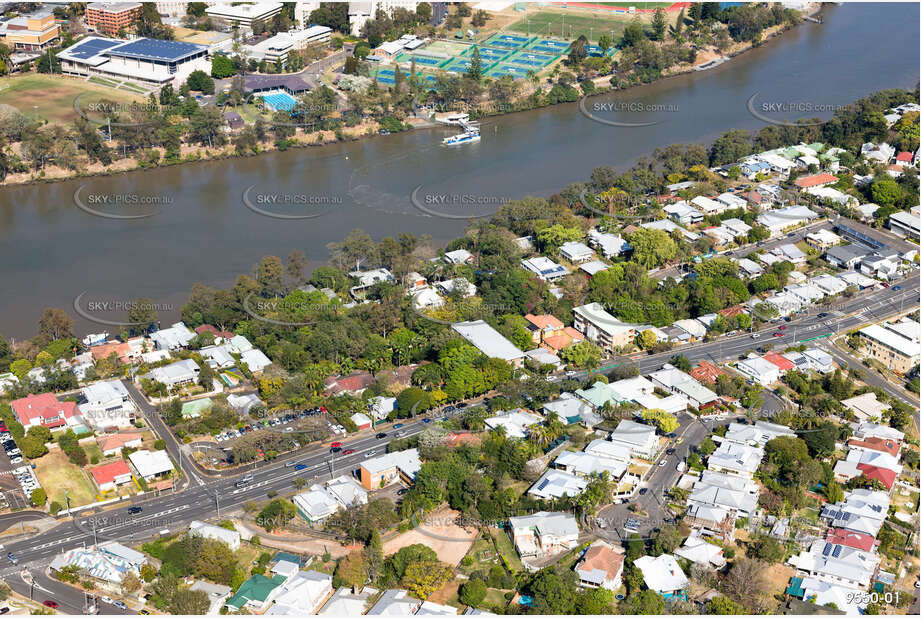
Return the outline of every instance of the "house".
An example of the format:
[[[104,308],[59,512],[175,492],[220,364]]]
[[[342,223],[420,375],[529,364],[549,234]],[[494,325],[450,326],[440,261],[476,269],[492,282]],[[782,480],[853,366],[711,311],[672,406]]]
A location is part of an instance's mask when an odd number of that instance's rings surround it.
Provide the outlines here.
[[[523,259],[521,262],[522,266],[543,281],[553,281],[569,274],[569,272],[566,268],[543,256],[536,256],[538,257]]]
[[[719,446],[708,458],[708,470],[739,476],[750,480],[758,468],[764,453],[762,449],[750,446],[723,441]]]
[[[889,495],[885,492],[866,489],[857,489],[846,493],[845,499],[841,502],[825,505],[820,513],[820,517],[828,522],[829,526],[876,537],[879,532],[888,513],[890,502]]]
[[[654,427],[625,419],[620,421],[617,427],[609,436],[609,440],[616,444],[629,448],[633,455],[642,459],[651,460],[659,448],[659,441]]]
[[[854,414],[854,417],[859,421],[865,421],[873,419],[881,419],[886,411],[892,408],[888,403],[878,401],[876,393],[870,390],[869,392],[840,401],[842,405]]]
[[[55,555],[50,565],[50,569],[55,572],[59,572],[66,567],[75,567],[93,579],[111,584],[120,585],[124,577],[130,573],[139,578],[141,567],[147,563],[147,557],[142,553],[131,549],[117,542],[107,542],[85,548],[80,547]]]
[[[871,164],[888,164],[895,154],[895,148],[884,142],[877,144],[868,141],[861,146],[861,156],[871,161]]]
[[[101,437],[96,441],[104,457],[107,457],[120,454],[124,447],[135,449],[140,447],[142,443],[142,435],[139,433],[119,433]]]
[[[196,362],[192,359],[185,359],[165,366],[152,369],[149,373],[141,377],[161,383],[169,387],[174,387],[192,383],[198,379],[200,368]]]
[[[527,493],[537,499],[553,500],[568,496],[573,497],[582,493],[588,485],[588,480],[580,476],[555,469],[548,469],[542,475],[531,487]]]
[[[690,376],[699,382],[704,382],[712,385],[716,384],[717,378],[722,375],[729,375],[729,374],[717,366],[707,361],[699,361],[697,365],[689,373]]]
[[[242,583],[235,594],[224,605],[235,612],[243,610],[260,613],[269,607],[277,594],[281,591],[281,587],[287,579],[281,575],[274,575],[270,578],[260,574],[254,574]]]
[[[588,232],[588,239],[589,245],[600,249],[605,258],[609,258],[616,257],[625,253],[631,249],[629,244],[621,236],[603,232],[593,229]]]
[[[578,543],[579,530],[575,518],[570,513],[540,511],[531,515],[509,518],[509,529],[516,549],[521,557],[548,556],[573,549]]]
[[[696,320],[690,319],[684,319],[675,321],[674,326],[683,330],[687,333],[691,339],[702,339],[706,334],[706,328]]]
[[[86,402],[78,404],[78,409],[84,423],[97,431],[111,430],[132,425],[136,415],[137,409],[122,381],[116,380],[110,380],[92,383],[84,387],[81,392],[82,398]]]
[[[443,307],[445,300],[433,289],[427,287],[414,293],[412,301],[413,307],[417,309],[429,309]]]
[[[847,269],[851,269],[858,265],[863,259],[870,256],[871,252],[856,245],[834,246],[827,250],[824,257],[830,263],[838,268]]]
[[[326,379],[325,384],[326,392],[329,396],[341,393],[350,393],[359,394],[374,383],[375,379],[373,375],[366,371],[362,370],[357,370],[345,376],[331,377]]]
[[[721,227],[727,231],[734,239],[745,238],[753,228],[738,218],[730,218],[728,219],[724,219],[721,223]]]
[[[101,493],[115,490],[120,485],[131,482],[132,476],[127,463],[123,460],[120,460],[98,466],[89,470],[97,487]]]
[[[558,356],[543,348],[536,348],[536,349],[525,352],[526,357],[539,365],[551,365],[555,368],[560,368],[562,365],[562,361]]]
[[[815,187],[813,188],[805,189],[804,192],[824,200],[830,201],[841,206],[848,206],[853,207],[858,205],[857,198],[830,187]]]
[[[893,253],[882,254],[880,253],[874,253],[871,255],[863,258],[858,267],[859,271],[863,274],[885,280],[897,278],[900,266],[898,256]]]
[[[695,507],[709,507],[718,509],[722,512],[715,521],[720,522],[730,515],[733,520],[737,517],[748,517],[756,511],[758,503],[758,486],[751,479],[708,470],[704,472],[695,484],[687,500],[689,511]]]
[[[628,446],[624,444],[602,439],[594,439],[585,448],[583,452],[602,459],[605,459],[624,464],[629,464],[632,456],[632,449]]]
[[[849,285],[837,277],[828,274],[815,277],[809,282],[827,295],[835,295],[843,293]]]
[[[138,475],[148,482],[155,480],[156,478],[170,475],[174,469],[172,462],[165,450],[152,451],[146,450],[132,452],[129,456],[130,461]]]
[[[574,567],[580,586],[588,588],[603,588],[614,591],[620,588],[624,559],[623,550],[618,546],[611,545],[602,540],[598,540],[591,544]]]
[[[367,503],[367,491],[356,481],[350,476],[341,476],[328,482],[324,485],[318,484],[313,485],[308,491],[295,495],[292,501],[297,508],[300,515],[307,521],[311,523],[317,523],[323,521],[341,509],[355,508]]]
[[[898,430],[888,426],[873,422],[861,422],[858,426],[855,432],[855,437],[866,439],[875,437],[878,438],[889,439],[901,441],[904,439],[904,433]]]
[[[157,350],[175,350],[183,348],[196,336],[194,332],[187,328],[183,322],[177,322],[170,327],[152,333],[149,337]]]
[[[209,366],[214,369],[224,369],[234,366],[236,362],[235,358],[230,354],[229,347],[224,345],[218,346],[212,345],[200,349],[199,352],[206,361]]]
[[[526,354],[483,320],[452,323],[452,328],[466,340],[488,357],[501,359],[519,366]]]
[[[683,522],[690,526],[694,531],[706,536],[711,536],[719,538],[725,542],[730,543],[734,541],[736,514],[733,510],[708,504],[688,504],[688,508]]]
[[[698,196],[693,198],[690,203],[706,216],[719,214],[725,211],[727,207],[726,204],[721,201],[712,199],[704,196]]]
[[[360,467],[360,477],[362,487],[367,490],[378,489],[398,481],[408,485],[412,484],[421,466],[421,462],[419,458],[418,449],[413,448],[408,450],[393,452],[386,455],[365,460]]]
[[[239,414],[249,414],[254,408],[265,407],[265,404],[256,394],[251,393],[240,395],[231,394],[227,396],[227,403],[230,408]]]
[[[648,375],[652,383],[668,391],[686,397],[689,404],[699,409],[703,408],[716,402],[719,398],[717,394],[705,387],[687,374],[666,363],[661,370]]]
[[[639,227],[646,229],[656,229],[664,231],[670,235],[674,232],[678,232],[686,242],[695,242],[701,238],[699,234],[690,231],[679,225],[670,219],[661,219],[649,222],[643,223]],[[625,234],[629,227],[624,229]]]
[[[726,210],[731,210],[746,209],[748,204],[746,200],[730,192],[723,192],[715,198],[716,201],[724,205]]]
[[[409,596],[405,590],[397,589],[390,589],[385,591],[375,604],[367,611],[366,615],[383,615],[404,616],[416,614],[423,602]]]
[[[645,556],[634,560],[634,564],[642,573],[646,587],[654,591],[664,598],[681,597],[686,597],[686,590],[691,584],[673,556],[669,554],[663,554],[657,557]]]
[[[489,429],[494,430],[501,426],[508,437],[525,438],[528,434],[529,428],[533,426],[541,423],[543,419],[538,415],[528,412],[523,409],[518,409],[504,412],[500,414],[486,419],[485,424]]]
[[[749,379],[763,386],[769,386],[775,383],[779,380],[780,376],[779,368],[775,365],[757,356],[752,356],[736,363],[736,369],[743,374]]]
[[[469,298],[475,296],[477,291],[476,286],[463,277],[457,277],[457,278],[441,281],[434,284],[437,289],[443,294],[450,296],[456,296],[462,298]]]
[[[570,424],[581,422],[588,428],[592,428],[596,425],[602,422],[603,419],[593,411],[592,407],[583,401],[573,393],[563,392],[558,399],[548,402],[543,405],[542,411],[545,416],[551,413],[555,413],[561,420]]]
[[[525,321],[527,322],[526,327],[531,334],[533,343],[539,344],[543,342],[544,338],[554,336],[563,331],[564,325],[559,319],[554,316],[549,314],[535,315],[529,313],[524,316]]]
[[[703,221],[704,214],[692,207],[684,200],[666,206],[662,209],[670,219],[685,226],[697,224]]]
[[[257,348],[252,349],[241,352],[241,362],[252,372],[257,374],[261,372],[267,367],[271,365],[271,361],[262,351]]]
[[[610,268],[610,266],[599,260],[593,260],[588,262],[587,262],[580,265],[580,270],[584,272],[591,277]]]
[[[864,344],[862,351],[866,356],[876,359],[895,372],[906,375],[921,359],[921,340],[916,333],[914,336],[905,336],[906,331],[901,331],[890,324],[884,326],[877,324],[872,324],[858,331],[860,339]],[[916,327],[915,334],[919,327],[917,322],[912,322]]]
[[[551,351],[558,352],[564,349],[570,345],[584,340],[584,335],[572,327],[567,326],[559,333],[549,336],[545,336],[543,341],[542,346]]]
[[[861,290],[879,285],[878,281],[865,276],[860,273],[852,271],[847,271],[838,274],[837,277],[843,281],[848,286],[854,286]]]
[[[796,367],[790,360],[775,352],[768,352],[762,357],[767,361],[777,366],[779,372],[782,376],[788,371],[792,370]]]
[[[707,542],[697,534],[692,534],[685,541],[682,547],[675,550],[674,554],[706,568],[714,568],[719,569],[726,565],[726,561],[721,547]]]
[[[449,264],[456,265],[473,263],[474,255],[465,249],[458,249],[450,252],[445,252],[444,257],[444,261]]]
[[[618,480],[626,473],[627,467],[624,463],[615,461],[606,457],[600,457],[588,452],[562,451],[553,462],[554,467],[569,473],[584,477],[606,473],[611,479]]]
[[[350,293],[354,299],[361,299],[366,291],[378,283],[393,284],[396,280],[391,272],[385,268],[379,268],[368,271],[362,271],[358,270],[349,272],[349,276],[357,279],[357,284],[350,288]]]
[[[816,231],[809,233],[805,236],[805,241],[811,246],[821,251],[825,251],[832,247],[842,243],[842,238],[838,235],[826,229],[820,229]]]
[[[745,424],[736,422],[730,423],[727,427],[727,432],[723,438],[723,442],[729,442],[756,447],[763,447],[770,441],[779,437],[793,437],[797,434],[786,426],[757,420],[754,425]]]
[[[594,252],[586,245],[580,242],[575,241],[571,241],[562,244],[559,249],[560,256],[574,264],[579,264],[590,261],[594,258]]]
[[[196,520],[189,523],[189,535],[220,541],[225,544],[234,552],[241,547],[241,536],[239,532]]]
[[[818,218],[819,215],[808,208],[804,206],[790,206],[785,208],[775,209],[761,213],[756,219],[757,223],[767,228],[770,232],[772,237],[780,234],[789,228],[798,226],[807,223],[812,220]]]
[[[204,592],[207,596],[210,604],[206,614],[210,616],[218,615],[222,606],[231,593],[231,587],[223,585],[210,583],[204,580],[197,580],[189,589],[193,591],[199,591]]]
[[[810,369],[822,374],[828,374],[835,370],[833,357],[829,354],[817,348],[810,348],[803,352],[806,362],[806,366]]]
[[[746,278],[750,278],[758,276],[764,273],[764,268],[756,262],[748,258],[740,258],[742,259],[730,258],[736,262],[739,267],[740,271]]]
[[[807,258],[806,254],[802,252],[799,248],[792,244],[788,243],[777,247],[771,252],[775,255],[794,264],[800,264],[805,262]]]
[[[606,352],[632,345],[638,331],[638,325],[624,323],[606,311],[600,303],[595,302],[589,304],[578,306],[573,309],[574,326],[577,331],[584,334],[587,339],[597,344]]]
[[[370,399],[368,405],[369,414],[376,420],[382,420],[388,418],[392,412],[396,410],[396,397],[375,396]]]
[[[274,596],[274,602],[265,615],[277,615],[304,616],[316,614],[333,592],[331,575],[314,571],[299,571],[283,583]]]
[[[904,238],[909,238],[918,241],[921,237],[921,218],[916,214],[903,211],[899,211],[892,214],[889,219],[888,226],[892,233]]]
[[[824,540],[816,540],[810,545],[809,549],[788,559],[787,564],[796,568],[799,573],[834,584],[863,589],[867,588],[876,574],[880,563],[879,555],[843,545],[835,545]]]
[[[797,178],[794,182],[794,185],[800,189],[806,189],[820,187],[824,187],[828,185],[836,183],[838,181],[838,177],[828,173],[819,174]]]
[[[351,588],[339,587],[336,591],[330,598],[318,613],[318,615],[349,616],[355,616],[364,614],[368,600],[378,592],[372,588],[366,588],[355,593]]]
[[[35,426],[41,426],[51,429],[56,429],[79,424],[80,420],[76,413],[77,407],[74,402],[67,401],[61,402],[51,393],[43,393],[38,395],[30,394],[25,397],[11,401],[10,404],[20,424],[26,429]]]
[[[358,412],[351,415],[350,420],[354,423],[358,430],[369,429],[372,427],[373,421],[368,415]]]
[[[826,294],[819,288],[809,283],[803,283],[796,285],[788,285],[785,289],[785,294],[793,297],[802,305],[807,305],[822,300]]]

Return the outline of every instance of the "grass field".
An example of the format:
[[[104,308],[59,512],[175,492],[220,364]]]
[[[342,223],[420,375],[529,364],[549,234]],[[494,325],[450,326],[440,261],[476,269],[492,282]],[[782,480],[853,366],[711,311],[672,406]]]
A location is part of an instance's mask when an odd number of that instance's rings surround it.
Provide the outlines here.
[[[79,116],[74,107],[74,99],[80,94],[79,106],[84,109],[93,103],[105,100],[120,104],[143,101],[144,97],[139,94],[118,90],[96,83],[89,83],[77,78],[36,74],[28,74],[0,80],[0,105],[10,105],[31,118],[37,114],[40,119],[50,122],[69,123]]]
[[[54,450],[39,459],[33,461],[36,465],[35,472],[41,486],[46,492],[49,502],[56,501],[65,506],[65,491],[69,497],[71,507],[92,503],[96,500],[95,491],[79,467],[70,462],[67,456],[61,450]]]
[[[575,13],[570,12],[562,13],[543,11],[532,14],[509,26],[508,30],[519,33],[544,36],[551,36],[570,40],[574,40],[584,34],[591,42],[597,42],[600,35],[607,34],[615,45],[619,42],[626,26],[633,19],[630,15],[620,16],[607,15],[605,11],[599,11]]]

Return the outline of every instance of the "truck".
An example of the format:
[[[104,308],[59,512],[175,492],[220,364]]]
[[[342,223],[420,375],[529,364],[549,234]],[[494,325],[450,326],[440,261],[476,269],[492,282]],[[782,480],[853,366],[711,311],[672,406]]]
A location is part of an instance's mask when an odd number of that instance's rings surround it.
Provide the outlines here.
[[[679,460],[676,466],[676,469],[680,472],[684,472],[687,468],[686,464],[684,460]]]

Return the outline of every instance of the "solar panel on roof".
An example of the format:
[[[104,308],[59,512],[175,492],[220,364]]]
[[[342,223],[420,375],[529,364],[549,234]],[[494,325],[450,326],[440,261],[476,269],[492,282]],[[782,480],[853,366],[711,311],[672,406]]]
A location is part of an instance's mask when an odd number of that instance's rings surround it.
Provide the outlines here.
[[[836,545],[832,553],[833,557],[837,558],[840,556],[842,549],[843,546],[840,545]]]
[[[122,43],[122,41],[115,40],[93,39],[77,45],[66,52],[71,56],[82,59],[87,59],[106,49],[113,47]]]
[[[823,556],[828,556],[832,550],[832,546],[833,545],[826,543],[824,547],[822,552]]]

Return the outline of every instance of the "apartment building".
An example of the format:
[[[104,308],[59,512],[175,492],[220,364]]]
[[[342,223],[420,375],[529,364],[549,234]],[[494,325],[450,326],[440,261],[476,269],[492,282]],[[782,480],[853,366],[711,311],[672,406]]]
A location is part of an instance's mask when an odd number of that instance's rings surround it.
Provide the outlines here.
[[[141,3],[133,2],[110,3],[96,2],[87,5],[85,15],[87,29],[114,37],[123,35],[133,30],[142,9]]]

